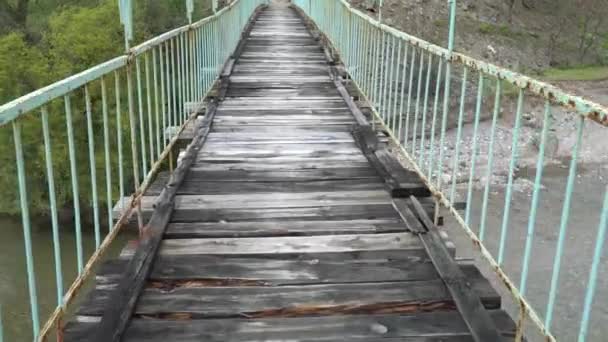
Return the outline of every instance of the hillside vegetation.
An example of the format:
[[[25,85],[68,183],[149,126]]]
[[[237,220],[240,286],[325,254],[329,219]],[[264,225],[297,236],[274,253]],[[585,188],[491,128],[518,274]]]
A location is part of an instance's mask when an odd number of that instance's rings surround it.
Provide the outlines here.
[[[530,74],[540,75],[547,68],[566,68],[590,65],[606,65],[608,61],[608,1],[602,0],[457,0],[456,49],[461,52],[506,67]],[[411,34],[446,47],[448,24],[448,8],[446,0],[384,0],[382,16],[385,23]],[[351,0],[352,3],[373,16],[378,13],[378,0]]]

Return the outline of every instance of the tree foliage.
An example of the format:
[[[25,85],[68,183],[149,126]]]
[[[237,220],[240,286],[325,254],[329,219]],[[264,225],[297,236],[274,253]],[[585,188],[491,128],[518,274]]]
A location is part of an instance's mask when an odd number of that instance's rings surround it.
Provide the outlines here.
[[[0,36],[0,103],[4,103],[56,81],[122,54],[124,50],[123,30],[119,21],[117,0],[0,0],[0,32],[8,32]],[[49,200],[40,112],[36,111],[20,118],[26,160],[29,206],[33,215],[48,213]],[[72,208],[72,190],[64,106],[61,98],[48,105],[52,147],[53,169],[59,210]],[[136,42],[142,41],[186,22],[184,0],[151,1],[147,0],[134,0]],[[71,94],[78,178],[81,196],[78,200],[86,211],[91,202],[91,187],[84,97],[81,89]],[[19,212],[19,196],[16,184],[15,153],[11,125],[0,127],[0,191],[0,213],[15,214]],[[97,184],[101,208],[105,199],[104,147],[99,81],[91,85]],[[116,131],[114,81],[113,76],[107,79],[110,134],[110,139],[115,145]],[[128,120],[123,114],[123,152],[126,180],[131,173]],[[196,7],[196,19],[208,14],[208,7],[198,3]],[[114,144],[111,164],[114,177],[117,173],[118,159]],[[123,88],[120,95],[123,113],[127,103],[123,76]],[[118,193],[116,181],[114,182],[114,201]],[[16,16],[17,9],[21,10],[22,19]],[[1,18],[13,18],[5,22]]]

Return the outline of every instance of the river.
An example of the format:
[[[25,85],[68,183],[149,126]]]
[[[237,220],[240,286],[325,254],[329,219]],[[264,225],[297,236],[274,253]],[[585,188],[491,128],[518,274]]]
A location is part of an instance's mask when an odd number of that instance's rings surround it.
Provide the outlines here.
[[[30,318],[29,297],[23,238],[23,234],[20,221],[12,219],[0,218],[0,226],[2,230],[2,235],[0,241],[0,302],[2,306],[2,316],[4,325],[5,341],[10,342],[32,341],[32,331]],[[41,326],[57,305],[55,279],[55,266],[53,252],[52,233],[49,226],[33,226],[32,231],[32,238],[36,275],[38,282],[37,294],[40,310]],[[61,235],[62,264],[65,292],[77,275],[76,242],[74,230],[62,229]],[[83,244],[85,255],[85,262],[94,251],[95,243],[93,228],[83,227]],[[119,236],[109,251],[108,256],[117,255],[126,241],[126,237]]]
[[[608,178],[608,170],[599,164],[579,165],[579,170],[572,197],[570,216],[563,254],[558,292],[551,329],[560,341],[577,341],[584,298],[598,229],[600,212]],[[544,171],[531,255],[526,297],[544,321],[558,237],[568,169],[563,166],[547,166]],[[521,272],[531,203],[531,188],[513,192],[510,224],[506,243],[504,269],[516,286],[520,287]],[[608,334],[608,310],[605,304],[608,298],[608,248],[604,248],[587,341],[605,341]],[[497,255],[504,209],[505,188],[494,187],[490,195],[484,244],[493,255]],[[478,265],[486,265],[475,253],[468,239],[452,219],[446,219],[447,232],[456,244],[458,257],[475,259]],[[479,189],[474,194],[472,216],[473,229],[477,229],[479,224],[483,191]],[[503,304],[512,317],[518,317],[518,306],[509,299],[511,294],[502,289]],[[481,267],[485,274],[498,290],[505,288],[488,267]],[[517,177],[532,182],[535,176],[536,169],[522,169]],[[527,329],[528,341],[545,341],[533,335],[534,329]],[[532,323],[527,322],[527,328],[531,327]]]

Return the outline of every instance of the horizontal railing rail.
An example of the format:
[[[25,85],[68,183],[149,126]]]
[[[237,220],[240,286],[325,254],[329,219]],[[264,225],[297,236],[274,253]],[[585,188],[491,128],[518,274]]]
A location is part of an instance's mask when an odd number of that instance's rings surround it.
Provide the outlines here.
[[[109,248],[123,225],[135,214],[140,230],[144,225],[139,201],[156,173],[163,168],[173,168],[173,149],[181,132],[195,117],[241,37],[242,32],[253,13],[266,0],[236,0],[207,18],[173,30],[132,48],[125,54],[0,106],[0,140],[13,142],[16,157],[1,156],[3,165],[14,165],[14,176],[6,175],[3,192],[15,206],[13,211],[21,216],[23,234],[31,327],[35,342],[45,340],[55,325],[60,332],[62,317],[91,272],[94,265]],[[43,257],[33,246],[31,207],[33,202],[38,203],[37,208],[50,218],[52,237],[52,243],[54,270],[54,284],[37,277],[36,258]],[[75,252],[67,252],[61,236],[70,233],[62,231],[59,212],[65,209],[71,210]],[[54,285],[55,305],[41,309],[38,290]],[[85,235],[90,224],[94,242],[87,262]],[[77,270],[66,270],[62,265],[68,253],[76,258]],[[119,216],[112,207],[116,201],[121,210]],[[7,329],[2,329],[0,320],[0,341],[3,333],[10,337]],[[75,274],[74,279],[66,279],[65,274]],[[126,202],[122,199],[129,193],[131,198]],[[66,292],[64,284],[71,284]],[[45,190],[37,189],[43,183]]]
[[[523,340],[526,321],[531,320],[544,339],[555,341],[555,317],[571,314],[572,306],[576,307],[580,318],[577,325],[563,323],[557,335],[567,340],[585,341],[588,335],[608,222],[608,194],[605,181],[591,177],[596,184],[593,203],[582,207],[573,199],[587,196],[583,187],[577,191],[584,132],[596,137],[608,134],[608,108],[580,97],[571,95],[554,86],[430,43],[383,24],[355,8],[345,0],[293,0],[317,27],[340,57],[352,81],[371,108],[378,123],[390,134],[392,141],[429,187],[439,202],[445,206],[510,292],[518,308],[517,341]],[[558,299],[573,296],[565,293],[558,298],[560,286],[569,285],[579,279],[563,280],[564,256],[568,248],[586,248],[590,252],[577,255],[577,265],[584,265],[588,279],[580,290],[585,295],[570,307],[558,303]],[[542,185],[552,181],[545,173],[549,159],[559,157],[568,168],[563,181],[551,188]],[[546,277],[536,277],[534,287],[530,284],[531,268],[539,247],[548,260]],[[576,220],[587,219],[592,226],[578,227],[587,231],[599,226],[578,245],[568,246],[567,242],[581,233],[569,229],[575,216]],[[553,249],[538,246],[544,221],[548,216],[557,229],[542,233],[554,236]],[[529,196],[521,197],[515,185],[524,177],[522,168],[531,172]],[[565,147],[555,149],[555,140],[567,135]],[[460,200],[467,201],[464,212],[457,211],[455,204]],[[592,149],[585,156],[606,152]],[[557,207],[557,215],[551,213],[550,206]],[[497,178],[506,180],[503,184],[497,184]],[[592,137],[589,145],[598,144]],[[521,213],[514,217],[515,208]],[[531,154],[528,146],[534,147]]]

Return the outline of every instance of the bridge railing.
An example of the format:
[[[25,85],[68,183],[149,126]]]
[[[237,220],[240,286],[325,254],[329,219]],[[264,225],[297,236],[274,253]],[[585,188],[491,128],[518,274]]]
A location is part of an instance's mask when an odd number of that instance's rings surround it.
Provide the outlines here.
[[[577,170],[584,133],[590,131],[597,136],[608,134],[608,108],[569,94],[553,86],[430,43],[385,25],[353,7],[345,0],[294,0],[295,4],[310,18],[338,53],[351,78],[372,108],[377,120],[390,134],[393,141],[431,189],[436,199],[449,210],[514,297],[519,314],[516,340],[521,340],[525,321],[531,320],[546,339],[555,340],[551,325],[557,315],[572,314],[572,307],[560,306],[561,312],[555,312],[564,253],[574,232],[568,232],[572,212],[573,196],[579,174]],[[538,253],[535,239],[539,239],[539,208],[541,193],[546,195],[543,185],[547,178],[543,171],[553,149],[553,130],[561,129],[565,121],[571,129],[570,145],[563,154],[569,167],[563,189],[554,189],[563,195],[551,205],[561,207],[556,225],[554,250],[543,250],[543,255],[550,255],[549,276],[535,284],[547,298],[545,303],[528,293],[532,253]],[[569,325],[562,330],[579,331],[566,340],[586,341],[608,222],[608,191],[602,203],[601,197],[588,205],[593,226],[577,227],[588,231],[599,226],[596,234],[587,234],[586,244],[594,253],[582,253],[589,257],[577,264],[584,265],[587,278],[582,305],[575,305],[580,322],[578,326]],[[521,146],[528,138],[537,151],[530,168],[534,176],[530,187],[531,202],[516,217],[520,227],[515,223],[513,205],[522,206],[520,197],[515,201],[515,186],[521,174],[519,162],[523,159]],[[529,131],[522,121],[535,121],[536,129],[531,138],[522,136]],[[457,210],[455,205],[459,198],[467,201],[464,213]],[[506,184],[497,190],[497,177],[504,177]],[[492,228],[489,223],[491,215],[500,216]],[[595,190],[603,195],[606,182],[600,182],[601,186]],[[543,319],[540,314],[542,305],[546,308]],[[491,229],[496,236],[487,238]],[[527,223],[519,218],[527,214]],[[520,279],[518,286],[514,282],[515,277]],[[543,115],[531,115],[535,110]]]
[[[266,0],[237,0],[206,19],[173,30],[132,48],[123,55],[0,106],[0,139],[14,145],[15,157],[2,156],[2,163],[13,164],[15,175],[2,175],[15,186],[11,189],[2,189],[4,196],[8,196],[21,217],[25,247],[26,275],[29,292],[30,316],[34,340],[44,340],[54,326],[60,327],[62,317],[99,258],[103,255],[133,212],[137,216],[139,227],[143,226],[140,199],[156,172],[173,162],[171,152],[179,133],[194,117],[241,37],[241,33],[255,9]],[[48,307],[41,311],[38,290],[49,281],[37,277],[35,259],[45,257],[33,248],[31,207],[33,202],[50,216],[53,239],[42,244],[52,244],[54,266],[56,305],[47,320]],[[62,245],[62,232],[59,212],[67,209],[72,212],[70,225],[74,228],[75,246]],[[93,230],[94,242],[93,252],[87,260],[84,234]],[[77,270],[67,270],[61,266],[67,255],[77,258]],[[113,203],[120,201],[122,215],[113,218]],[[67,273],[76,275],[74,279],[65,279]],[[128,201],[122,200],[126,194],[131,194]],[[47,323],[41,328],[41,317]],[[67,292],[63,284],[71,284]],[[3,331],[0,326],[0,342]]]

